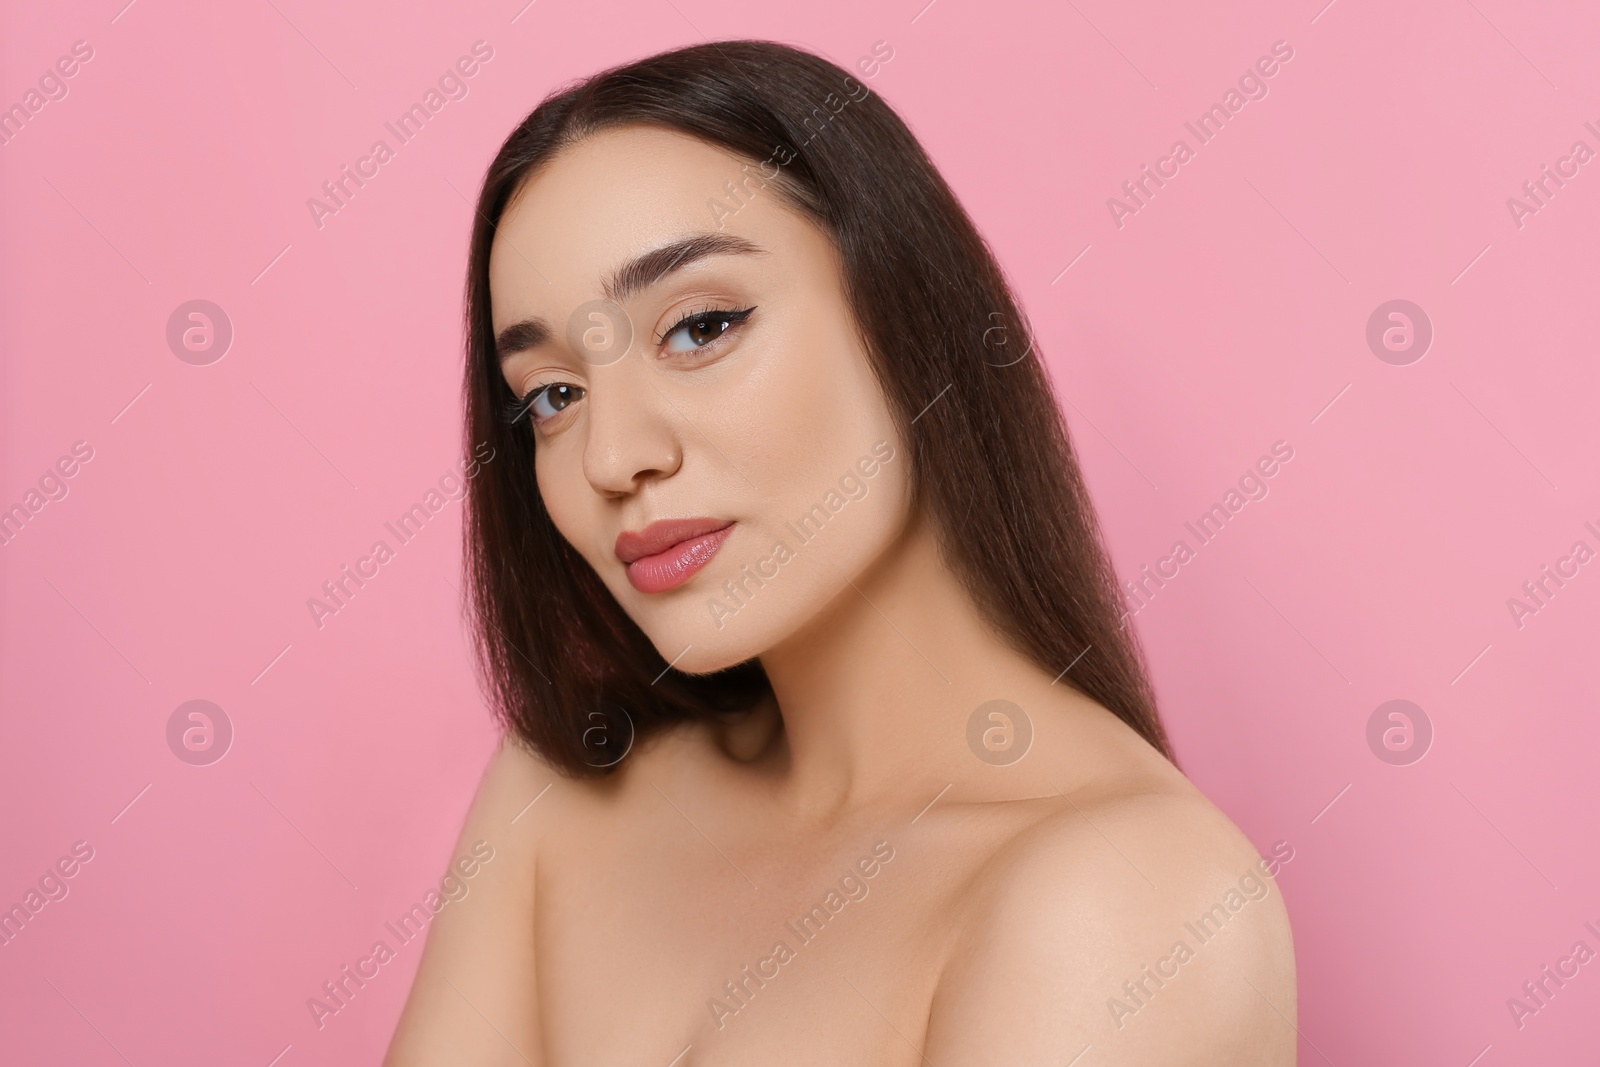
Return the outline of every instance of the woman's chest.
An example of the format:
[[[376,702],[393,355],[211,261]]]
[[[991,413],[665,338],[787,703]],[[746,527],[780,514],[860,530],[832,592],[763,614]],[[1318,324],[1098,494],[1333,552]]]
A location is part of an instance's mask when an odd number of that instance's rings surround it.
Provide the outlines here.
[[[542,867],[536,907],[538,1006],[550,1065],[634,1062],[690,1067],[724,1064],[916,1064],[965,862],[936,852],[918,835],[879,829],[800,850],[773,843],[741,848],[694,831],[682,835],[660,829],[593,845]]]

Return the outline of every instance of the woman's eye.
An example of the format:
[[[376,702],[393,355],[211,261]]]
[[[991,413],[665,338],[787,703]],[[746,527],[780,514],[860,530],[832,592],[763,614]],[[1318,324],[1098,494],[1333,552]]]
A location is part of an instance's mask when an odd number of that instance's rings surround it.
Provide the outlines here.
[[[671,329],[662,339],[667,352],[682,353],[698,350],[716,340],[728,329],[744,320],[754,308],[734,311],[707,311],[690,316]]]
[[[584,395],[585,390],[581,387],[564,383],[555,383],[536,388],[533,394],[521,404],[532,415],[534,422],[540,422],[553,417]]]

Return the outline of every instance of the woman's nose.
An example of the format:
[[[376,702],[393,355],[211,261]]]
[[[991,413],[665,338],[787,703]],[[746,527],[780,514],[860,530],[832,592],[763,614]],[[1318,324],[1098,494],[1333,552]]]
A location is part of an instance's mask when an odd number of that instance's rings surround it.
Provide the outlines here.
[[[583,459],[586,478],[597,491],[607,494],[624,494],[636,491],[646,481],[675,474],[683,460],[677,412],[669,400],[651,380],[639,356],[632,356],[592,372],[584,411],[586,438]]]

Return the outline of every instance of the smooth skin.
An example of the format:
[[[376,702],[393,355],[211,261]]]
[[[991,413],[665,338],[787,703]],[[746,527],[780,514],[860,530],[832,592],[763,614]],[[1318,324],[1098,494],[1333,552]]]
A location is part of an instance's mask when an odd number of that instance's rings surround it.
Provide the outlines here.
[[[551,385],[521,425],[536,437],[536,484],[555,523],[669,662],[698,673],[760,657],[777,698],[737,724],[690,723],[632,749],[606,780],[565,779],[513,738],[492,755],[451,859],[484,840],[496,850],[465,898],[436,917],[386,1065],[823,1065],[1292,1065],[1296,1052],[1296,994],[1290,931],[1281,894],[1249,841],[1177,770],[1107,710],[1024,658],[987,625],[940,555],[931,522],[910,508],[907,457],[846,302],[838,257],[826,234],[766,189],[749,186],[740,207],[725,190],[747,161],[675,131],[629,125],[575,143],[525,183],[503,217],[489,266],[495,331],[536,316],[554,326],[549,341],[510,353],[502,372],[519,398]],[[739,236],[760,251],[689,258],[623,300],[635,340],[623,359],[587,359],[570,345],[567,324],[625,261],[684,237],[707,233]],[[612,548],[619,532],[692,515],[736,520],[722,551],[684,586],[651,595],[634,590]],[[968,745],[968,718],[996,698],[1019,705],[1034,729],[1026,755],[1006,766],[985,762]],[[711,608],[744,565],[754,569],[782,539],[793,553],[729,615]],[[786,528],[855,471],[859,486],[813,539],[802,545]],[[1203,944],[1187,928],[1253,874],[1265,886]],[[688,312],[755,308],[747,319],[669,331]],[[880,441],[894,453],[867,478],[858,464]],[[820,905],[822,918],[798,937],[798,919]],[[1193,950],[1181,965],[1169,959],[1178,940]],[[959,379],[937,402],[962,403]],[[1144,980],[1137,1003],[1123,985]],[[1144,967],[1173,975],[1157,986]]]

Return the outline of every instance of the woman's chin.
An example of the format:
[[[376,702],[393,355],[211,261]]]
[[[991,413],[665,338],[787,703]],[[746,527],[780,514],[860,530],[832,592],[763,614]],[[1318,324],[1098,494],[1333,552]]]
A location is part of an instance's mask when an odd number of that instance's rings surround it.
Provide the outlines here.
[[[730,619],[720,626],[699,615],[691,619],[673,618],[657,620],[657,625],[642,625],[658,653],[676,670],[688,674],[709,674],[730,668],[762,655],[774,642],[770,633],[772,619],[763,620],[763,625],[739,624]]]
[[[691,635],[674,647],[674,638],[664,642],[655,642],[658,651],[671,665],[674,670],[693,675],[711,674],[736,666],[760,655],[762,649],[744,641],[736,641],[720,636],[707,640],[695,641]]]

